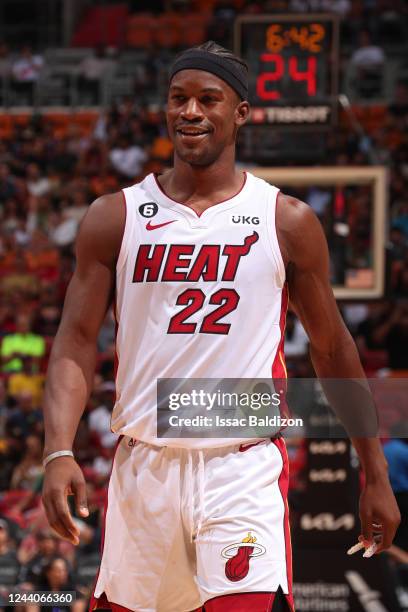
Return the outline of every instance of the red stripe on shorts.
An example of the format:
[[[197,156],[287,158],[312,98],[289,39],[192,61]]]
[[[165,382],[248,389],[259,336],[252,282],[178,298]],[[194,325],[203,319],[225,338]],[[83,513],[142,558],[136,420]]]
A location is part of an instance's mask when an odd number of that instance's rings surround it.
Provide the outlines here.
[[[204,607],[205,612],[266,612],[271,610],[275,599],[275,593],[267,592],[248,592],[244,593],[239,593],[220,595],[205,602]]]
[[[103,607],[103,603],[108,603],[104,592],[99,598],[95,598],[94,594],[96,586],[99,576],[99,568],[97,573],[92,590],[92,594],[90,599],[89,610],[91,612],[95,609],[99,607]],[[109,498],[107,493],[105,501],[103,518],[103,522],[101,540],[101,560],[103,555],[105,538],[106,523],[106,519],[108,507]],[[117,442],[114,450],[111,469],[109,479],[110,480],[117,451],[118,448],[121,441],[124,436],[120,435]],[[123,610],[127,610],[124,607]]]
[[[289,517],[288,499],[289,476],[289,462],[285,443],[283,436],[272,440],[275,445],[278,449],[281,455],[283,463],[282,470],[278,482],[279,487],[284,505],[284,529],[285,545],[286,563],[288,586],[289,593],[284,595],[290,608],[291,612],[294,612],[293,587],[292,557],[291,540]]]

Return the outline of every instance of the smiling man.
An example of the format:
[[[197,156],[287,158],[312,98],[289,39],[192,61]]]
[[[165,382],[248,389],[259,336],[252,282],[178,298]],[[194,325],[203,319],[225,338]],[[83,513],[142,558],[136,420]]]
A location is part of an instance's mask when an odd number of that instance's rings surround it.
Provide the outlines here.
[[[363,378],[363,373],[354,344],[341,319],[329,283],[327,246],[320,224],[307,205],[280,193],[279,189],[235,167],[236,134],[248,119],[248,74],[243,61],[212,42],[180,54],[171,69],[167,109],[168,130],[174,145],[174,168],[157,177],[149,174],[142,182],[93,203],[82,224],[77,241],[77,267],[67,293],[61,325],[52,350],[46,390],[45,413],[46,432],[44,502],[50,524],[64,538],[78,544],[78,529],[67,506],[67,493],[74,493],[77,513],[83,517],[88,515],[83,474],[71,451],[77,427],[92,388],[98,332],[110,303],[116,301],[118,366],[112,430],[119,435],[109,488],[102,559],[91,607],[140,612],[234,611],[263,612],[293,609],[291,557],[287,502],[288,462],[283,438],[278,435],[272,439],[158,438],[156,428],[156,381],[160,378],[285,378],[283,340],[289,288],[292,304],[309,335],[314,368],[320,377]],[[362,533],[367,548],[373,541],[373,523],[379,534],[379,551],[390,546],[400,517],[389,484],[386,465],[378,439],[353,440],[365,471],[366,483],[360,501]]]

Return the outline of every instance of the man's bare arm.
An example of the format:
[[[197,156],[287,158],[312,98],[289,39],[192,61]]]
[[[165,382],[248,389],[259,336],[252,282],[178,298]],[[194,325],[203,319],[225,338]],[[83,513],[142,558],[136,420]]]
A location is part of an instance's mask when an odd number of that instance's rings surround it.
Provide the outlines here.
[[[61,323],[53,345],[48,369],[44,403],[45,441],[45,456],[55,451],[71,449],[79,422],[91,392],[97,352],[96,344],[98,333],[112,299],[115,282],[116,261],[119,253],[125,220],[125,208],[120,193],[100,198],[92,204],[81,225],[76,244],[77,265],[67,292]],[[83,515],[87,515],[86,504],[85,483],[80,468],[72,458],[62,457],[52,461],[47,465],[43,493],[43,499],[49,522],[59,534],[77,544],[78,534],[69,512],[66,496],[70,492],[74,493],[77,511]]]
[[[277,214],[277,227],[278,237],[287,273],[290,301],[291,306],[301,321],[309,337],[311,359],[317,375],[320,379],[364,379],[365,376],[355,344],[341,317],[330,285],[329,270],[329,257],[327,243],[320,223],[309,206],[293,198],[280,194],[278,199]],[[359,455],[366,476],[366,485],[360,500],[360,513],[363,535],[367,541],[372,541],[373,523],[383,524],[382,541],[380,550],[390,546],[400,519],[398,509],[389,484],[386,463],[379,440],[375,438],[352,437],[352,441]]]

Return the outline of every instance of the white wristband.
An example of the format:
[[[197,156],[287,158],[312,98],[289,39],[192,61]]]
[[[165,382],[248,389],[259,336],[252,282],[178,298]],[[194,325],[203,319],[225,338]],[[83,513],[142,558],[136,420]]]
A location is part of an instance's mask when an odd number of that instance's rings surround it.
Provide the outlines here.
[[[68,456],[74,457],[74,455],[72,451],[68,450],[60,450],[62,451],[57,451],[50,454],[46,457],[44,458],[43,463],[42,462],[44,468],[52,461],[57,458],[59,457]]]

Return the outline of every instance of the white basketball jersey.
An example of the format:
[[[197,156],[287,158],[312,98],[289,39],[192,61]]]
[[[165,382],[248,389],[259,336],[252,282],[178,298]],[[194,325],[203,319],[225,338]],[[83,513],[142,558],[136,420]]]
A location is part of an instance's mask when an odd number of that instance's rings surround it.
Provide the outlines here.
[[[156,438],[157,407],[156,382],[158,378],[282,378],[286,376],[283,352],[283,337],[288,298],[285,280],[285,270],[276,235],[275,214],[278,189],[247,172],[245,182],[240,192],[230,199],[215,204],[199,215],[186,205],[174,201],[164,194],[153,174],[148,175],[143,181],[124,190],[126,205],[126,223],[116,271],[117,366],[116,389],[117,396],[112,418],[112,431],[156,445],[202,448],[231,445],[231,439]]]

